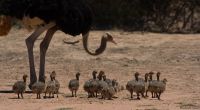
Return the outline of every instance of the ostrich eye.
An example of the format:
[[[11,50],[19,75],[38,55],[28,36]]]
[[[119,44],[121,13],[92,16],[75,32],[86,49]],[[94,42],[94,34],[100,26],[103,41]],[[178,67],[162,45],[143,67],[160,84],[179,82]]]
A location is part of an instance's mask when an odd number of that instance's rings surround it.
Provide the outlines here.
[[[111,36],[109,36],[109,40],[111,40],[112,42],[113,38],[112,36]]]
[[[107,32],[107,39],[110,41],[114,40],[113,39],[113,37],[109,34]]]

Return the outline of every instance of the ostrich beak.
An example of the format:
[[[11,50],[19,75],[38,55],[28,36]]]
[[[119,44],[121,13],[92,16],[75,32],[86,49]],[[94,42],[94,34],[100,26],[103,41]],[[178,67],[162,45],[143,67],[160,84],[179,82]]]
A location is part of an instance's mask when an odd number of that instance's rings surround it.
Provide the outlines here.
[[[110,41],[110,42],[116,45],[118,44],[113,40]]]

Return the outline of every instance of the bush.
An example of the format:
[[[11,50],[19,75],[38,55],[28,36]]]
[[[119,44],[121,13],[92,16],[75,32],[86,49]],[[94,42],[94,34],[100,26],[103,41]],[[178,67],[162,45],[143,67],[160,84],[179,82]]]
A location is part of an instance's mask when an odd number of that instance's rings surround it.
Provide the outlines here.
[[[199,25],[200,27],[200,19],[199,21],[200,13],[200,1],[198,0],[87,0],[91,7],[94,12],[94,26],[92,26],[96,29],[106,29],[117,28],[126,30],[137,31],[143,31],[166,32],[173,32],[171,33],[178,32],[184,33],[195,32],[200,32]]]

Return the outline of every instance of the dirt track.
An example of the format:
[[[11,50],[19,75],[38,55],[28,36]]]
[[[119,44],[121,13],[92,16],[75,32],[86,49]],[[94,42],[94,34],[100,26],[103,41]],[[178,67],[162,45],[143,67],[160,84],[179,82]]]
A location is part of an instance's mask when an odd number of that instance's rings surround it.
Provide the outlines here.
[[[104,54],[96,57],[90,56],[84,51],[81,42],[75,45],[67,45],[62,42],[63,39],[72,40],[81,39],[81,36],[73,38],[60,32],[57,32],[52,41],[49,48],[46,59],[46,75],[49,76],[49,73],[54,70],[57,72],[57,78],[61,84],[61,88],[59,98],[49,99],[36,99],[36,94],[24,94],[25,99],[15,99],[18,95],[11,93],[0,93],[0,109],[3,110],[76,110],[92,110],[96,109],[103,110],[134,110],[138,109],[141,110],[145,109],[152,110],[159,110],[200,109],[200,72],[200,36],[198,35],[159,34],[147,33],[143,34],[139,33],[133,33],[110,31],[113,35],[118,45],[108,44],[108,47]],[[127,82],[127,81],[133,78],[133,73],[137,71],[141,73],[141,76],[150,71],[160,71],[162,74],[160,79],[167,78],[167,90],[161,97],[161,101],[149,98],[138,100],[130,100],[130,94],[125,90],[117,94],[117,98],[113,100],[89,99],[83,89],[82,86],[85,81],[91,77],[91,72],[94,70],[104,70],[109,78],[115,78],[124,86]],[[20,31],[12,30],[10,34],[6,37],[0,37],[0,92],[10,90],[14,82],[21,79],[23,74],[29,74],[28,58],[27,51],[24,40],[29,35],[27,31],[21,30]],[[81,86],[77,98],[70,98],[71,94],[67,87],[67,83],[72,79],[77,71],[81,72],[80,82]],[[99,31],[92,31],[90,39],[90,43],[91,49],[98,47],[100,40],[99,36],[100,36],[105,32]],[[39,64],[39,43],[42,39],[38,39],[34,48],[36,64],[36,69],[38,72]]]

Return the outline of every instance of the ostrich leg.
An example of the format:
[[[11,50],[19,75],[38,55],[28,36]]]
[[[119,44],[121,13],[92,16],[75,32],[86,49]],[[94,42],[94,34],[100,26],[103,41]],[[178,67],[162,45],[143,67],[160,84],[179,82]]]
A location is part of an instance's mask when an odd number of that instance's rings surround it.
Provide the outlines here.
[[[45,72],[45,58],[46,52],[49,46],[51,40],[54,34],[58,29],[55,25],[54,27],[50,28],[47,32],[45,37],[41,43],[40,46],[40,66],[39,77],[39,81],[45,82],[45,76],[44,78]]]
[[[26,44],[27,46],[29,59],[30,73],[30,82],[29,86],[30,90],[31,88],[34,82],[35,83],[37,80],[37,78],[35,70],[34,61],[33,48],[35,40],[40,36],[38,35],[40,35],[46,30],[56,25],[54,24],[56,23],[51,23],[44,26],[45,27],[40,27],[36,29],[34,33],[29,36],[26,40]]]

